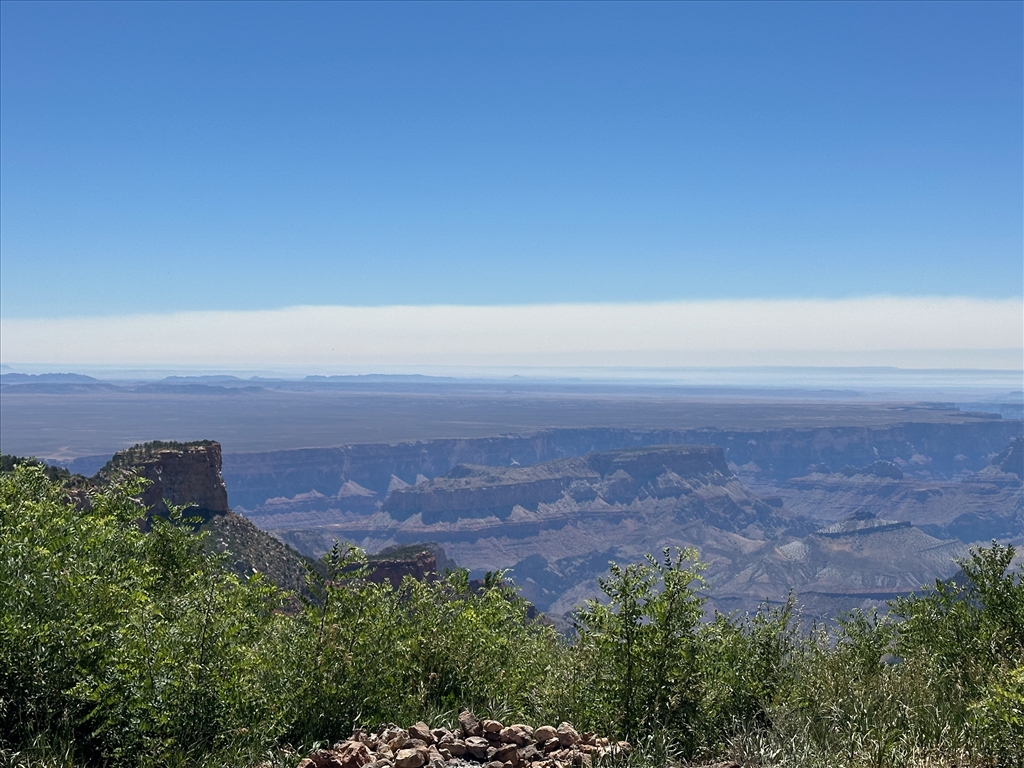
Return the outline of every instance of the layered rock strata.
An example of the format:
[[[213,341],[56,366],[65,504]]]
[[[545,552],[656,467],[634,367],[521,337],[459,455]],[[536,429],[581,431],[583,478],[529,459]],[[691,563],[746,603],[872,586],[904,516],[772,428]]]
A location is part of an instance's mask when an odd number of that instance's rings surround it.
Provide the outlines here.
[[[550,429],[529,434],[467,439],[444,439],[392,444],[357,444],[323,448],[226,455],[224,471],[235,505],[252,512],[271,499],[288,499],[314,491],[325,497],[334,497],[345,482],[352,481],[384,498],[394,477],[413,486],[419,477],[436,478],[460,464],[503,467],[526,466],[598,452],[663,445],[714,445],[723,449],[727,461],[748,481],[775,485],[808,474],[815,465],[838,471],[846,466],[863,467],[881,459],[891,462],[915,479],[948,480],[962,474],[984,469],[993,457],[1022,434],[1022,421],[1006,419],[974,420],[965,415],[962,420],[936,423],[899,422],[899,407],[893,407],[894,423],[888,426],[835,426],[793,429],[742,429],[638,430],[614,428]]]

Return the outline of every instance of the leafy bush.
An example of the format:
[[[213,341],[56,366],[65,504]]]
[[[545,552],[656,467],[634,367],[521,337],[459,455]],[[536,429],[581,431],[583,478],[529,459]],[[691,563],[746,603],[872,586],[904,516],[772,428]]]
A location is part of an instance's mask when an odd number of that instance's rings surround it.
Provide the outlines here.
[[[583,704],[575,714],[580,725],[618,734],[634,741],[651,732],[672,733],[691,746],[696,736],[689,731],[696,720],[698,701],[695,684],[698,631],[705,601],[694,590],[702,582],[696,550],[665,549],[661,560],[648,556],[645,562],[621,566],[612,562],[609,576],[598,580],[608,602],[590,600],[575,615],[578,639],[572,650],[577,679],[575,689]]]
[[[257,577],[242,583],[201,550],[201,541],[170,521],[154,519],[152,533],[143,534],[138,523],[141,510],[132,497],[141,490],[138,480],[121,481],[93,497],[90,509],[80,510],[66,497],[60,484],[48,482],[40,468],[26,465],[0,476],[0,649],[0,738],[9,750],[29,744],[41,734],[74,746],[76,761],[109,760],[116,763],[135,763],[142,754],[164,761],[206,754],[245,729],[245,744],[259,748],[272,744],[281,732],[281,714],[275,705],[286,681],[274,672],[274,637],[282,622],[273,610],[281,601],[275,590]]]
[[[140,526],[140,480],[126,477],[84,499],[32,462],[20,462],[0,475],[0,763],[84,765],[213,765],[289,761],[278,749],[343,737],[356,725],[415,721],[450,722],[463,706],[500,719],[555,723],[563,719],[634,742],[637,765],[726,756],[762,765],[837,766],[1024,765],[1024,582],[1010,567],[1015,551],[997,544],[971,553],[958,577],[894,603],[887,615],[853,612],[832,628],[798,632],[794,601],[747,616],[704,619],[702,566],[693,550],[673,550],[635,564],[613,565],[600,584],[605,597],[580,608],[571,640],[527,618],[527,606],[499,573],[476,585],[460,570],[428,583],[407,578],[398,588],[368,581],[364,553],[338,544],[309,576],[311,595],[302,608],[259,577],[242,579],[179,512]]]
[[[336,738],[360,723],[419,718],[424,711],[454,712],[467,703],[483,713],[525,712],[537,706],[536,685],[561,647],[552,629],[526,621],[526,604],[498,577],[473,590],[464,571],[431,584],[407,579],[400,589],[367,581],[360,566],[365,556],[352,548],[336,547],[328,556],[327,578],[310,571],[321,598],[296,615],[283,611],[284,597],[258,575],[241,581],[180,517],[149,519],[150,533],[141,532],[138,480],[121,480],[94,494],[86,509],[78,509],[59,484],[48,481],[40,467],[26,464],[0,476],[0,748],[10,754],[39,740],[73,746],[73,761],[130,764],[216,762],[228,754],[239,760],[256,759],[287,739],[299,744]]]

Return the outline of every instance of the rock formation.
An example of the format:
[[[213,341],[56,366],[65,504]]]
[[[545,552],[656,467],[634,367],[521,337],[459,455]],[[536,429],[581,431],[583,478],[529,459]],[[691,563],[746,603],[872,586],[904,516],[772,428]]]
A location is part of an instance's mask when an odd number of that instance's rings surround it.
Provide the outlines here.
[[[1013,454],[1009,452],[985,471],[967,474],[958,482],[920,481],[894,462],[880,459],[836,472],[818,463],[811,475],[790,480],[763,497],[750,489],[728,463],[722,447],[670,445],[597,452],[581,457],[520,466],[459,465],[440,477],[407,486],[395,484],[379,509],[370,515],[348,511],[308,529],[278,527],[275,534],[312,555],[326,550],[334,538],[353,542],[371,551],[408,542],[437,541],[451,557],[475,572],[506,568],[526,599],[556,618],[598,592],[597,579],[607,571],[609,561],[629,562],[668,546],[695,546],[708,564],[713,608],[753,610],[763,600],[783,602],[791,589],[804,604],[808,615],[829,615],[861,604],[875,604],[951,575],[966,547],[954,538],[992,531],[1004,538],[1022,530],[1020,479],[1000,468]]]
[[[252,522],[229,509],[227,491],[221,472],[221,445],[208,440],[190,443],[153,442],[137,445],[116,453],[90,482],[97,484],[109,482],[123,471],[131,471],[151,482],[138,498],[149,514],[167,515],[169,504],[186,508],[183,515],[203,519],[200,530],[207,532],[206,547],[226,554],[228,566],[244,578],[260,573],[283,589],[299,594],[307,592],[306,580],[307,566],[314,566],[309,560],[284,543],[256,527]]]
[[[409,576],[417,580],[430,580],[444,574],[447,570],[457,568],[456,564],[447,558],[442,547],[435,543],[428,543],[389,548],[368,556],[369,573],[367,578],[371,581],[377,583],[389,582],[396,589],[405,577]]]
[[[846,466],[865,467],[880,459],[894,463],[907,475],[920,480],[952,480],[956,475],[984,469],[995,455],[1023,433],[1021,421],[1006,419],[968,420],[932,423],[911,422],[899,423],[896,416],[892,425],[871,427],[837,426],[794,429],[737,429],[637,430],[610,428],[550,429],[529,434],[467,439],[444,439],[392,444],[356,444],[337,447],[226,455],[224,472],[235,506],[254,512],[271,498],[290,498],[313,491],[328,497],[334,496],[345,482],[352,480],[384,499],[395,476],[405,483],[416,485],[418,476],[434,479],[461,464],[496,467],[526,466],[598,452],[662,445],[717,445],[745,481],[771,485],[809,474],[815,464],[837,471]]]
[[[481,720],[472,713],[464,711],[458,717],[459,725],[455,729],[441,728],[431,729],[426,723],[418,722],[405,729],[392,725],[381,726],[373,731],[358,728],[347,741],[335,743],[330,749],[317,749],[299,763],[299,768],[443,768],[447,765],[481,764],[486,768],[589,768],[597,761],[606,758],[624,758],[631,750],[629,743],[612,741],[593,733],[580,734],[570,723],[562,722],[557,726],[543,725],[536,728],[520,723],[507,726],[496,720]]]
[[[1017,439],[994,457],[990,465],[978,472],[963,473],[955,482],[925,480],[906,474],[869,472],[873,465],[857,471],[830,472],[827,467],[815,467],[813,472],[771,488],[770,492],[795,513],[833,522],[858,514],[870,514],[911,524],[938,538],[954,538],[965,543],[986,542],[994,538],[1018,541],[1024,538],[1024,494],[1020,475],[1015,472],[1019,448],[1023,441]]]
[[[166,515],[168,510],[167,504],[190,507],[188,514],[207,518],[229,512],[227,489],[221,473],[221,445],[213,440],[188,443],[170,443],[154,442],[137,445],[119,452],[100,470],[97,477],[102,480],[108,479],[122,469],[130,469],[150,483],[143,491],[140,499],[145,508],[153,514]]]
[[[541,502],[553,503],[576,481],[597,480],[601,477],[581,458],[556,461],[529,467],[486,467],[461,464],[432,481],[394,490],[385,501],[382,509],[395,520],[405,520],[417,513],[425,525],[444,521],[453,522],[465,517],[480,518],[493,515],[506,520],[516,505],[526,509],[536,509]]]
[[[992,460],[992,466],[1000,472],[1014,475],[1019,479],[1024,479],[1024,437],[1018,437]]]
[[[893,423],[887,426],[837,426],[794,429],[702,429],[688,430],[554,429],[523,436],[369,445],[227,457],[232,496],[255,501],[245,512],[256,523],[312,556],[324,552],[335,538],[351,541],[371,551],[410,542],[435,541],[453,558],[475,573],[507,567],[526,598],[556,615],[597,592],[597,579],[611,561],[629,561],[668,545],[696,545],[709,566],[713,602],[720,607],[752,609],[761,599],[783,600],[788,589],[813,589],[825,612],[858,604],[855,590],[844,591],[831,582],[831,569],[846,569],[863,584],[865,600],[910,589],[916,582],[951,575],[961,545],[997,539],[1024,542],[1021,421],[965,418],[959,421]],[[855,539],[870,545],[864,557],[852,557],[842,536],[829,538],[828,527],[857,515],[893,521],[893,529],[872,524],[872,534]],[[351,482],[378,496],[360,509],[337,500],[339,489]],[[805,546],[815,555],[800,568],[785,556]],[[905,576],[885,576],[905,557]],[[776,561],[774,550],[799,540]],[[872,569],[885,577],[871,585]]]

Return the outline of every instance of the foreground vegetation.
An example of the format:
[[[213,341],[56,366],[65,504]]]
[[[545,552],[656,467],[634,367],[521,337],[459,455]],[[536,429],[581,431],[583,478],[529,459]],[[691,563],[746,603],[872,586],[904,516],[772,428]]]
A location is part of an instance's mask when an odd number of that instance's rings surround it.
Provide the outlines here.
[[[179,519],[155,519],[148,534],[138,526],[140,481],[125,475],[94,495],[88,512],[69,502],[60,478],[48,479],[43,468],[25,463],[0,476],[0,763],[29,765],[293,765],[314,743],[344,738],[355,725],[423,721],[450,724],[463,706],[507,722],[569,722],[631,741],[636,765],[731,758],[750,764],[799,766],[1022,765],[1024,757],[1024,582],[1008,570],[1014,549],[997,545],[977,551],[962,565],[962,577],[896,603],[885,617],[855,612],[830,630],[799,631],[792,604],[744,617],[703,618],[701,567],[693,551],[672,551],[638,564],[612,567],[601,585],[607,599],[581,607],[571,641],[526,617],[526,606],[498,575],[476,586],[460,571],[432,583],[404,582],[398,589],[365,581],[360,551],[336,546],[321,572],[310,572],[312,599],[300,610],[263,578],[240,579]]]

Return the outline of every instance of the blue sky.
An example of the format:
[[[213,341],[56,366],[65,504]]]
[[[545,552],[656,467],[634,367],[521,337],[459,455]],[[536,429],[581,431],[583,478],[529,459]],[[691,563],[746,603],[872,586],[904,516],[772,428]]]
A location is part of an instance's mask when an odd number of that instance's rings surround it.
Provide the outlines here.
[[[734,299],[833,299],[871,295],[1012,298],[1024,296],[1022,161],[1022,7],[1021,3],[787,4],[69,4],[4,2],[0,8],[0,172],[0,311],[4,318],[50,318],[200,310],[259,310],[301,305],[543,304]]]

